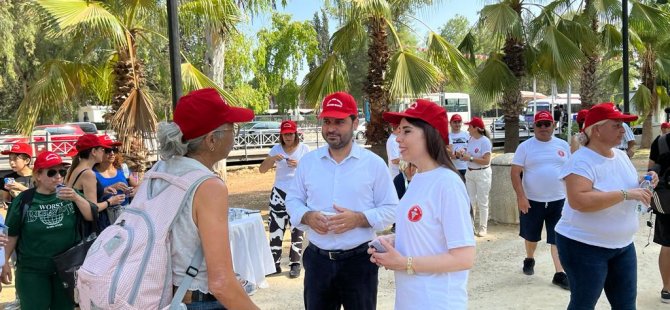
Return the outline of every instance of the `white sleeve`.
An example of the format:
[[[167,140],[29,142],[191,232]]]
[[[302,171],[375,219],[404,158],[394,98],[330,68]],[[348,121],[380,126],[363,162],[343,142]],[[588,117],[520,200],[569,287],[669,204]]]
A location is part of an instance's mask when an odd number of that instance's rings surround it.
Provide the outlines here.
[[[268,154],[268,156],[273,156],[277,155],[281,153],[279,149],[281,148],[281,145],[279,144],[275,144],[271,149]]]
[[[398,205],[398,197],[387,167],[380,157],[375,158],[370,161],[374,167],[370,167],[375,176],[373,187],[373,192],[374,208],[362,211],[371,227],[377,231],[382,231],[395,220],[395,211]]]
[[[595,181],[595,175],[590,165],[585,159],[581,158],[576,158],[573,156],[565,165],[562,170],[559,176],[560,179],[564,179],[571,174],[575,174],[584,177],[593,182]]]
[[[524,167],[525,162],[527,154],[526,149],[527,142],[523,142],[518,146],[516,152],[515,150],[514,156],[511,163],[514,165]]]
[[[624,123],[621,125],[623,125],[625,130],[624,139],[626,143],[630,141],[636,140],[633,132],[629,125],[628,125]]]
[[[492,144],[490,139],[484,136],[485,140],[483,142],[481,146],[481,154],[484,155],[487,153],[492,153]]]
[[[386,144],[386,148],[387,156],[389,160],[393,160],[399,158],[399,148],[396,142],[392,139],[388,138]]]
[[[441,188],[441,194],[436,196],[441,200],[439,202],[441,210],[440,217],[442,228],[447,244],[448,249],[460,248],[461,247],[475,246],[475,241],[473,233],[473,226],[470,215],[470,203],[466,189],[462,181],[455,175],[447,180]]]

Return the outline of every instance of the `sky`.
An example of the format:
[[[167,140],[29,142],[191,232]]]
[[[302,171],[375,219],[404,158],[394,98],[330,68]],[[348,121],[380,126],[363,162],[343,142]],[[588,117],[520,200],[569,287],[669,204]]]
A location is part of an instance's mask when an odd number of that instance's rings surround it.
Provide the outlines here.
[[[434,5],[420,9],[414,16],[419,19],[429,27],[431,31],[439,32],[439,30],[446,22],[457,14],[465,16],[473,26],[476,21],[478,12],[484,5],[484,1],[478,0],[446,0]],[[315,12],[319,11],[324,4],[324,0],[289,0],[286,7],[278,7],[278,11],[287,14],[291,14],[294,20],[299,21],[312,20]],[[265,27],[269,28],[271,24],[270,14],[263,14],[265,15],[256,16],[246,25],[239,28],[248,35],[254,37],[257,31]],[[429,31],[424,25],[418,22],[414,22],[412,27],[421,40],[425,40]],[[330,19],[329,24],[331,34],[337,29],[338,25],[336,20]],[[298,82],[300,82],[307,71],[298,74]]]

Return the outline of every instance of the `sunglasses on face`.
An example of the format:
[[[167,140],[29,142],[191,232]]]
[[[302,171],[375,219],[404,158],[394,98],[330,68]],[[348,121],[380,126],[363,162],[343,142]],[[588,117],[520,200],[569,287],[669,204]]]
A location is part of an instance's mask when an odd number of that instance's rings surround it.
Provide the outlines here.
[[[553,122],[547,121],[540,121],[535,124],[536,127],[551,127],[552,123]]]
[[[112,154],[110,153],[118,154],[119,151],[118,148],[107,148],[104,150],[105,154]]]
[[[47,176],[49,177],[53,177],[57,175],[58,173],[61,177],[65,177],[67,173],[67,170],[65,169],[57,169],[59,170],[53,169],[49,169],[47,172]]]

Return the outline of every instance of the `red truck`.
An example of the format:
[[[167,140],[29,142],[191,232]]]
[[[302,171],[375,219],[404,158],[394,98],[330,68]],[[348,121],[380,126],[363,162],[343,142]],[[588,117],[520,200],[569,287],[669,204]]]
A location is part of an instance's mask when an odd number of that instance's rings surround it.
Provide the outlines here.
[[[58,124],[54,125],[45,125],[35,126],[32,135],[32,142],[29,137],[14,137],[5,139],[0,146],[3,150],[4,149],[12,146],[10,145],[17,142],[32,143],[35,145],[36,155],[46,150],[50,150],[63,155],[68,153],[74,146],[74,144],[79,137],[85,133],[79,125],[73,124]],[[47,142],[47,136],[49,140]]]

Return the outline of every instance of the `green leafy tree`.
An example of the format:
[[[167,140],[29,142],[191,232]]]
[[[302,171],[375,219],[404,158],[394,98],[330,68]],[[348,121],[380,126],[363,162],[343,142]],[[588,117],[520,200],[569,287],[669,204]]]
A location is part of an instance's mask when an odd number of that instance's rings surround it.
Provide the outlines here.
[[[280,92],[281,89],[296,79],[304,61],[314,58],[319,53],[318,42],[316,38],[316,32],[310,22],[302,22],[292,21],[290,15],[273,13],[272,18],[272,27],[268,29],[263,29],[258,32],[258,48],[253,52],[256,65],[255,76],[258,81],[261,90],[268,93],[271,102],[275,103],[281,115],[288,108],[295,106],[295,102],[291,103],[292,97],[280,97],[291,92]]]
[[[379,154],[384,154],[382,149],[388,135],[387,126],[382,119],[382,113],[389,110],[389,102],[394,98],[416,95],[430,91],[440,84],[444,79],[459,83],[468,80],[472,68],[458,50],[433,31],[429,34],[425,59],[415,49],[404,46],[396,27],[398,21],[416,9],[434,1],[400,1],[363,0],[359,1],[338,1],[337,4],[343,25],[334,33],[331,39],[333,51],[322,65],[309,72],[302,84],[306,102],[317,105],[323,97],[334,91],[351,89],[350,83],[342,55],[367,45],[367,74],[363,93],[370,106],[370,121],[366,130],[367,142],[372,145],[374,151]]]
[[[470,21],[465,16],[457,14],[457,15],[447,21],[443,27],[439,30],[441,36],[451,44],[454,45],[460,44],[463,40],[470,30]]]

